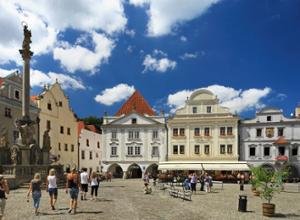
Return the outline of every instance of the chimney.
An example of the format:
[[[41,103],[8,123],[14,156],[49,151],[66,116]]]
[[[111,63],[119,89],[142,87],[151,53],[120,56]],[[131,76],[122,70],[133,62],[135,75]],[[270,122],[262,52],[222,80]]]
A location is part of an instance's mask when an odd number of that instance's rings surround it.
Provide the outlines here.
[[[300,118],[300,104],[299,102],[295,110],[295,116],[296,118]]]

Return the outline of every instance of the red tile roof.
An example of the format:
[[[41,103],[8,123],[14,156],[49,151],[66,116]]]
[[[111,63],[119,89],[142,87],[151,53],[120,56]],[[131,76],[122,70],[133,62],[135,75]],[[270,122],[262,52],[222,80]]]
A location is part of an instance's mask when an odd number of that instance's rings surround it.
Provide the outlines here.
[[[86,125],[86,129],[87,129],[96,133],[98,132],[97,128],[93,125]]]
[[[4,81],[4,79],[0,77],[0,87]]]
[[[132,95],[122,106],[115,115],[118,116],[125,114],[126,115],[132,112],[136,112],[142,114],[146,114],[150,116],[156,115],[155,114],[155,113],[152,109],[148,103],[140,93],[139,91],[135,91]]]
[[[35,102],[38,98],[38,96],[32,96],[30,97],[32,102]]]
[[[285,136],[282,136],[278,138],[274,143],[274,144],[281,145],[285,145],[290,143],[283,137]]]
[[[87,125],[83,122],[85,121],[78,121],[78,137],[80,134],[82,129],[84,129],[97,133],[101,133],[101,131],[97,129],[98,128],[94,125]]]
[[[85,127],[84,121],[78,121],[78,137],[80,134],[82,129],[86,128]]]

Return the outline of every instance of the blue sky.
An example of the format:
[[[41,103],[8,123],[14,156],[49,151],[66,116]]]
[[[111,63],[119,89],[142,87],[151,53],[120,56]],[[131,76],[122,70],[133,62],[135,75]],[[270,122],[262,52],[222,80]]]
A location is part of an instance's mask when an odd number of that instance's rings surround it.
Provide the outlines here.
[[[32,49],[35,54],[32,59],[31,72],[32,94],[38,94],[45,83],[52,84],[57,78],[70,98],[72,108],[80,118],[91,115],[102,116],[105,111],[113,115],[135,89],[139,90],[155,110],[170,112],[183,105],[185,100],[195,89],[208,88],[217,95],[223,105],[245,117],[254,117],[255,111],[265,106],[274,106],[282,109],[289,116],[300,101],[299,93],[300,71],[300,1],[294,0],[174,0],[132,0],[128,1],[116,0],[111,1],[97,0],[66,0],[57,2],[53,0],[29,1],[9,1],[0,0],[0,27],[3,33],[0,37],[0,76],[4,76],[16,69],[22,70],[22,62],[18,51],[22,43],[22,21],[26,21],[32,31],[33,39]]]

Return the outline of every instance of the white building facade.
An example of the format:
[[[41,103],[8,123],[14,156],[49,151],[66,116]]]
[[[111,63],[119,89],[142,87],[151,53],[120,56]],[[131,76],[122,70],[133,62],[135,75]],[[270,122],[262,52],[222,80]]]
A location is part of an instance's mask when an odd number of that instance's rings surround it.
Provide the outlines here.
[[[266,108],[259,111],[254,119],[241,121],[239,130],[240,134],[240,151],[241,159],[246,161],[254,166],[261,165],[275,169],[279,168],[283,164],[285,163],[291,166],[291,171],[293,176],[300,176],[300,118],[296,117],[292,118],[286,118],[281,110],[274,108]]]
[[[100,172],[101,168],[101,136],[100,131],[97,130],[94,125],[89,125],[87,126],[82,123],[84,122],[79,122],[79,133],[78,138],[79,136],[78,144],[79,142],[79,168],[87,168],[89,173],[93,171],[95,171]]]

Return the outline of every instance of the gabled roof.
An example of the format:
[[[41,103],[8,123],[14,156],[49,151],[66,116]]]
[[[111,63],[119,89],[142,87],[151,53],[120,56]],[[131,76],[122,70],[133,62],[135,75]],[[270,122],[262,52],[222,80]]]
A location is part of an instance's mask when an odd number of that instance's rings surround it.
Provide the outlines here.
[[[274,144],[279,145],[285,145],[290,143],[283,137],[285,136],[280,136],[274,143]]]
[[[132,112],[136,112],[143,115],[146,114],[150,116],[154,116],[155,114],[155,113],[152,109],[148,103],[140,93],[140,92],[136,90],[132,95],[122,106],[118,111],[116,114],[116,116],[120,116],[124,114],[126,115]]]

